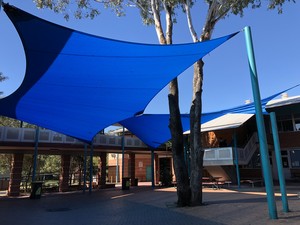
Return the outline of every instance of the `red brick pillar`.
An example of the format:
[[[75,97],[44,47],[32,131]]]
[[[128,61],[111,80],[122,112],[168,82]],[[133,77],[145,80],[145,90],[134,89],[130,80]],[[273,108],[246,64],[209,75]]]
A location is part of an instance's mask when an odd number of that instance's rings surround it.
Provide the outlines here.
[[[70,166],[71,156],[69,155],[61,155],[61,172],[60,176],[59,191],[61,192],[65,192],[69,190],[69,178]]]
[[[103,152],[101,152],[100,157],[99,166],[98,166],[100,170],[100,185],[105,185],[106,183],[106,171],[107,157],[107,153]]]
[[[135,181],[135,155],[134,153],[130,153],[129,156],[129,160],[130,172],[129,176],[130,175],[131,182],[131,186],[135,186],[137,185]]]
[[[22,177],[22,170],[24,154],[13,154],[13,158],[12,158],[10,178],[8,191],[8,195],[11,196],[19,196],[20,194],[20,185]]]

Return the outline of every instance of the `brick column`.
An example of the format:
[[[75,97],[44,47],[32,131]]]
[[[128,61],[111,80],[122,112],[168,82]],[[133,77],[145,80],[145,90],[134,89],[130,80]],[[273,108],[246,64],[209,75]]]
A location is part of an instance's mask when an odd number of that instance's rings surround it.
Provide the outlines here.
[[[129,156],[129,161],[130,171],[130,175],[129,173],[131,180],[131,186],[136,186],[135,179],[135,155],[134,153],[130,153]]]
[[[100,177],[99,181],[100,183],[98,184],[102,185],[105,185],[106,183],[106,171],[107,157],[107,153],[103,152],[101,152],[100,157],[99,165],[98,167],[100,170]]]
[[[12,163],[11,162],[12,169],[11,167],[9,186],[8,191],[8,195],[11,196],[19,196],[20,194],[20,185],[22,177],[22,170],[24,154],[13,154]]]
[[[65,192],[69,190],[69,178],[70,166],[71,156],[69,155],[61,155],[61,172],[60,176],[59,191],[61,192]]]

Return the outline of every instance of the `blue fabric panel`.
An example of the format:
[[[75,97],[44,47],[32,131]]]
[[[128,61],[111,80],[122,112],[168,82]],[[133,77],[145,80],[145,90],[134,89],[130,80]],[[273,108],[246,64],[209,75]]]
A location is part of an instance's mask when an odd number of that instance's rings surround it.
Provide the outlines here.
[[[147,145],[152,148],[156,148],[171,139],[170,131],[168,127],[169,123],[169,114],[145,114],[135,117],[129,118],[119,123],[125,127],[137,136]],[[229,113],[234,113],[255,114],[255,106],[253,102],[252,103],[218,111],[206,113],[203,113],[201,117],[201,124],[202,124],[219,117]],[[287,91],[300,85],[297,85],[293,87],[282,91],[261,100],[262,110],[263,108],[263,113],[267,114],[265,108],[267,103],[274,98]],[[189,114],[182,114],[181,117],[183,129],[184,132],[191,129],[190,128]]]
[[[12,95],[0,100],[0,114],[34,124],[89,142],[101,130],[110,125],[143,112],[146,106],[159,91],[173,79],[205,55],[235,35],[233,34],[206,42],[174,45],[155,45],[131,43],[103,38],[79,32],[48,22],[9,5],[4,5],[5,11],[15,26],[23,44],[27,61],[25,78],[20,88]]]
[[[144,114],[139,116],[130,118],[122,121],[119,123],[121,124],[137,136],[147,145],[152,148],[156,148],[168,141],[171,137],[170,131],[168,126],[169,124],[169,114]],[[223,115],[222,112],[216,112],[210,113],[202,114],[201,121],[203,123],[207,122],[220,116]],[[181,114],[181,118],[183,130],[184,132],[190,129],[190,118],[189,114]]]

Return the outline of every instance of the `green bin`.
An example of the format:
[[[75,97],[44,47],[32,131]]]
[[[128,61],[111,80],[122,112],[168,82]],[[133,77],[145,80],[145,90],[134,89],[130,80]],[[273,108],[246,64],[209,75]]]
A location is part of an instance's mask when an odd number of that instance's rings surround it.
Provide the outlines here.
[[[125,177],[123,178],[122,179],[122,190],[129,190],[130,186],[130,178],[126,177]]]
[[[34,181],[36,182],[32,182],[31,187],[31,192],[30,199],[40,199],[41,197],[42,190],[42,186],[43,182],[39,181]]]

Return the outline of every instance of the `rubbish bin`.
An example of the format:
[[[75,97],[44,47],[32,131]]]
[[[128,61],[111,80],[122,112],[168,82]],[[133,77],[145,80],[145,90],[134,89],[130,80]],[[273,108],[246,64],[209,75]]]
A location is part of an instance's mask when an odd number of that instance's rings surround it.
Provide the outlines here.
[[[135,178],[134,181],[133,186],[138,186],[138,178]]]
[[[122,179],[122,190],[129,190],[130,186],[130,178],[126,177],[125,177],[123,178]]]
[[[30,199],[40,199],[42,191],[42,186],[43,182],[39,181],[34,181],[36,182],[32,182],[31,187],[31,192]]]

